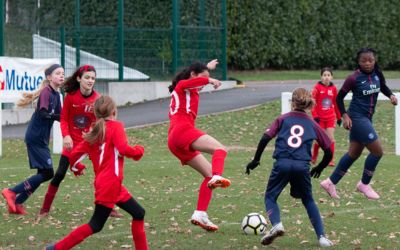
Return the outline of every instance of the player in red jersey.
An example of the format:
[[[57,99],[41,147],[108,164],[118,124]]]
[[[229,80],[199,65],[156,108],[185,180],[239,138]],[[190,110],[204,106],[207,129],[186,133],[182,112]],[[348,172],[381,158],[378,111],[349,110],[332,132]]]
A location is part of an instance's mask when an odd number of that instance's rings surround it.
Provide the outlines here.
[[[98,119],[90,132],[84,135],[84,140],[80,144],[73,148],[71,155],[70,153],[71,168],[77,176],[83,173],[84,165],[78,162],[88,154],[93,164],[95,176],[94,184],[95,194],[95,208],[94,213],[89,222],[77,228],[59,242],[48,246],[44,249],[51,250],[66,250],[72,248],[94,233],[101,231],[115,204],[132,215],[131,231],[136,250],[148,250],[146,235],[144,227],[144,219],[145,211],[122,184],[123,180],[124,161],[124,157],[130,158],[136,161],[140,160],[144,153],[144,149],[141,145],[129,146],[123,123],[116,121],[117,110],[115,103],[109,96],[101,96],[95,103],[95,114]]]
[[[332,142],[331,147],[332,155],[332,159],[329,164],[329,166],[334,166],[333,156],[334,152],[334,141],[335,121],[340,127],[341,123],[341,115],[338,108],[336,104],[337,90],[336,86],[332,82],[333,74],[332,69],[328,67],[324,67],[321,71],[321,80],[314,87],[312,91],[312,95],[315,100],[316,104],[312,110],[312,115],[315,121],[324,129],[325,129],[329,137]],[[318,143],[314,143],[312,158],[311,163],[315,164],[317,160],[319,147]]]
[[[221,85],[220,81],[209,77],[209,70],[214,69],[219,61],[213,60],[206,65],[196,62],[176,75],[169,87],[171,95],[171,101],[169,115],[170,121],[170,125],[168,133],[168,146],[171,152],[180,160],[182,165],[188,165],[201,174],[204,178],[200,186],[197,207],[191,218],[191,222],[209,231],[213,231],[218,230],[218,227],[208,219],[207,211],[212,195],[212,190],[217,187],[227,188],[230,184],[230,180],[222,177],[227,150],[219,141],[195,127],[195,122],[197,115],[199,100],[199,92],[206,84],[212,84],[215,89]],[[208,153],[212,155],[212,160],[211,164],[200,152]]]

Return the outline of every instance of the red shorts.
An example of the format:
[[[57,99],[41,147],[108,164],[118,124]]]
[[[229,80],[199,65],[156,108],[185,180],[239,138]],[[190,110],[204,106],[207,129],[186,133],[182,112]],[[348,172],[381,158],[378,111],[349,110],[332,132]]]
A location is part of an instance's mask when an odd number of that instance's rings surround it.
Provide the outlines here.
[[[196,140],[205,134],[204,132],[190,125],[183,125],[181,126],[174,126],[172,129],[170,128],[168,136],[168,146],[171,152],[180,160],[182,165],[184,165],[189,161],[199,154],[200,152],[191,148],[192,142]]]
[[[114,208],[115,203],[122,203],[128,200],[132,197],[128,190],[124,187],[119,179],[115,178],[111,178],[111,180],[98,179],[96,178],[94,186],[95,186],[95,204],[99,204],[105,206],[109,208]]]
[[[332,120],[320,120],[319,124],[321,128],[327,129],[325,128],[335,128],[336,126],[335,120],[334,119]]]

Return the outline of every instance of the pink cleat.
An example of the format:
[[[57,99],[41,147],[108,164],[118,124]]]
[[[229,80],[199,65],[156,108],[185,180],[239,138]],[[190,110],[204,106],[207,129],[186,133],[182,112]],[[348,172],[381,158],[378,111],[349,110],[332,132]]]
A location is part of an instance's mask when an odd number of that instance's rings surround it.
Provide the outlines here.
[[[375,200],[380,198],[380,197],[372,188],[370,184],[363,184],[360,180],[359,183],[357,185],[357,190],[365,195],[368,199]]]
[[[327,178],[327,179],[320,182],[320,185],[332,198],[339,199],[339,196],[337,195],[335,183],[334,185],[330,179],[331,178]]]
[[[16,213],[17,210],[16,209],[15,203],[16,197],[16,193],[7,188],[6,188],[2,190],[2,195],[5,199],[7,203],[8,207],[9,214],[10,213]]]

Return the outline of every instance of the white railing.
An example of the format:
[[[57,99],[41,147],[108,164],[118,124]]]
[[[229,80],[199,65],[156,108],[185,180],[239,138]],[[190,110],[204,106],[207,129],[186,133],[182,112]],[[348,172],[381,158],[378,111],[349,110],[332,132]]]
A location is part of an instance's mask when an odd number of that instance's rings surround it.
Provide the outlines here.
[[[0,158],[2,155],[2,146],[3,142],[2,131],[2,111],[1,107],[3,103],[15,103],[22,97],[22,93],[18,92],[4,91],[0,91]],[[62,137],[61,133],[60,124],[59,122],[55,122],[52,129],[53,131],[53,153],[58,154],[62,153]]]
[[[395,107],[395,153],[396,155],[400,155],[400,104],[396,106]],[[292,93],[290,92],[282,92],[281,95],[281,113],[283,114],[289,112],[291,109],[291,101]],[[389,100],[389,98],[388,98],[381,93],[379,93],[378,98],[378,100]],[[351,100],[352,98],[352,93],[348,93],[345,98],[345,100]],[[400,99],[400,93],[394,93],[396,96],[399,101]]]

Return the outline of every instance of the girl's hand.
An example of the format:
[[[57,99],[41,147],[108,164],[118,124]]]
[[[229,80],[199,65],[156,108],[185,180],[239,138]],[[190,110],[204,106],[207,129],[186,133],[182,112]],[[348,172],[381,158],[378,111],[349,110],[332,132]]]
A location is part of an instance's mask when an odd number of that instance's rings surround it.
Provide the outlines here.
[[[343,122],[343,126],[346,130],[350,130],[352,126],[352,121],[351,119],[347,113],[345,113],[342,117]]]
[[[218,80],[213,78],[209,78],[209,83],[213,85],[214,89],[216,89],[220,87],[221,85],[221,81]]]
[[[396,106],[398,103],[397,97],[395,95],[391,95],[390,98],[391,103]]]
[[[215,60],[211,60],[208,64],[207,62],[207,68],[210,70],[214,70],[216,67],[218,63],[218,59],[213,59]]]
[[[63,145],[68,151],[72,150],[73,144],[73,143],[72,139],[70,135],[68,135],[64,137],[63,140]]]

